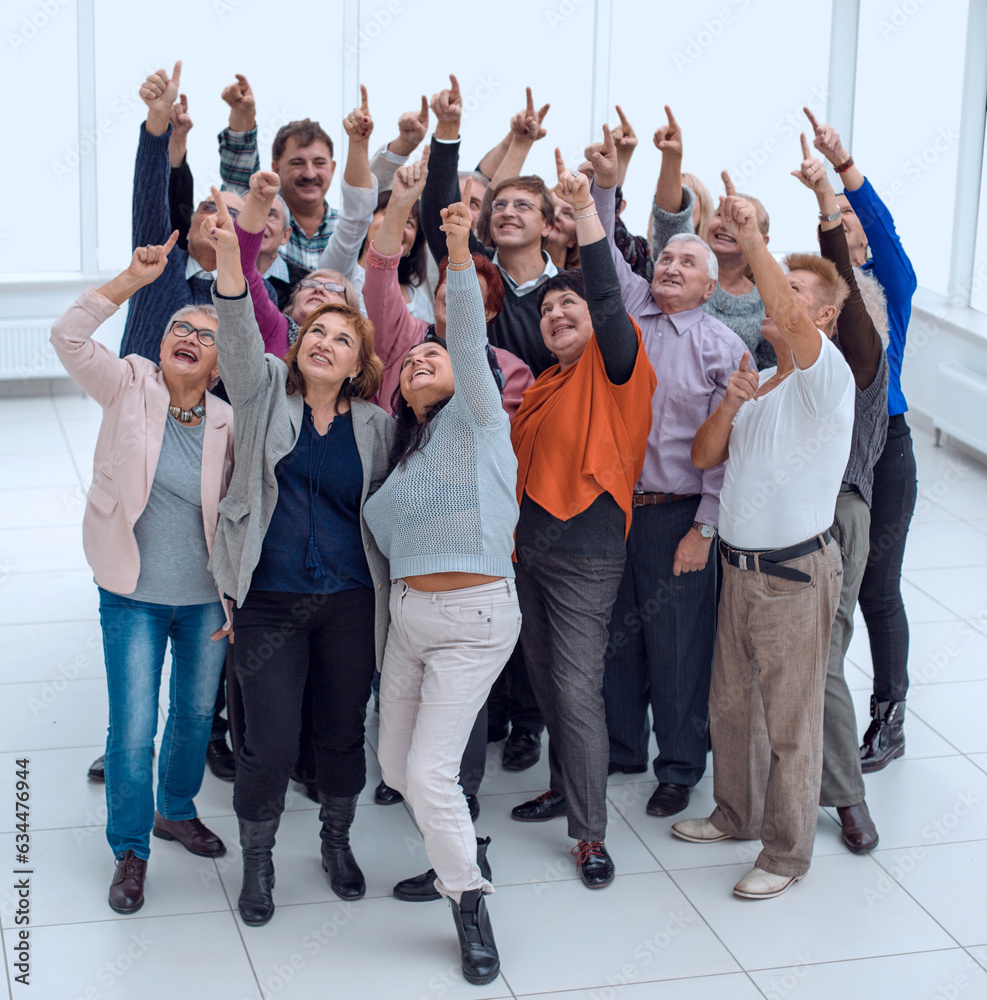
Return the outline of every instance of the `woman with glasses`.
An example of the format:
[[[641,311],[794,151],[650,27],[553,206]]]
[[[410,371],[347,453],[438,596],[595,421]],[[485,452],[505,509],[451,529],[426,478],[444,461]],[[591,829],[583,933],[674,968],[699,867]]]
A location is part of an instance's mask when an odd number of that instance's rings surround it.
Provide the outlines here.
[[[237,462],[229,494],[222,506],[211,568],[220,586],[233,600],[234,666],[242,697],[245,728],[233,790],[243,858],[243,881],[238,903],[243,922],[257,927],[273,916],[273,848],[305,713],[311,726],[322,831],[322,864],[334,892],[343,899],[360,899],[366,883],[348,842],[358,796],[366,781],[364,723],[373,672],[382,655],[387,626],[387,564],[363,520],[364,501],[387,477],[394,422],[370,401],[380,385],[381,364],[373,350],[373,325],[347,304],[327,303],[310,313],[284,360],[265,353],[241,267],[239,243],[230,216],[221,205],[209,234],[216,246],[218,269],[213,298],[220,318],[219,364],[238,424]],[[278,190],[277,174],[263,173],[252,178],[252,187],[265,204]]]
[[[165,245],[138,247],[127,270],[98,289],[89,288],[52,327],[51,343],[73,380],[104,408],[83,524],[84,549],[99,589],[100,615],[109,701],[109,723],[105,761],[107,837],[117,864],[109,892],[109,906],[118,913],[131,914],[142,907],[150,836],[178,842],[193,854],[212,858],[226,853],[224,844],[198,820],[194,800],[202,781],[216,693],[226,651],[225,612],[208,566],[218,518],[217,505],[226,492],[233,465],[232,409],[207,390],[217,380],[216,311],[211,305],[188,305],[172,315],[161,341],[159,366],[134,353],[122,359],[92,338],[97,328],[135,293],[160,277],[179,234],[175,231]],[[161,673],[168,639],[173,647],[169,707],[158,764],[157,812],[153,790],[152,760]]]

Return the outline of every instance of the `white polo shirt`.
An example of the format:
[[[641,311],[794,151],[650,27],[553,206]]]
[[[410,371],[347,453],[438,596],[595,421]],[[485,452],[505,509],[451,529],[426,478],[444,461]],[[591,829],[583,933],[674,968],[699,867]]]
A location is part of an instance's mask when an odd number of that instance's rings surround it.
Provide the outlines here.
[[[796,369],[765,397],[745,402],[734,419],[720,500],[719,533],[726,544],[741,549],[771,549],[789,547],[827,530],[833,523],[837,498],[849,456],[854,416],[855,397],[853,376],[843,356],[821,331],[822,344],[818,359],[806,370]],[[760,374],[761,385],[777,371],[773,367]]]

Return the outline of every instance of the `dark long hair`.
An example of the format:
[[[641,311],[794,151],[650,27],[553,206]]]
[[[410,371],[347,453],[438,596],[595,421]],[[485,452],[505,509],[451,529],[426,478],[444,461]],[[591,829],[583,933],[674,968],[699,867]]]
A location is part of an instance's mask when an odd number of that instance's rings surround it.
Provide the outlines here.
[[[425,284],[427,276],[427,250],[424,231],[419,218],[419,202],[415,201],[408,218],[414,220],[417,225],[416,235],[408,255],[401,258],[398,265],[398,276],[399,284],[409,286],[419,286]],[[385,211],[390,200],[392,193],[390,189],[380,192],[374,215]],[[369,237],[364,239],[360,254],[361,258],[368,246]]]
[[[391,452],[391,467],[398,467],[415,453],[423,449],[430,438],[433,418],[453,399],[451,395],[430,405],[425,412],[425,419],[420,423],[413,409],[404,398],[401,392],[400,379],[391,396],[391,406],[397,425],[397,434]],[[487,360],[499,391],[503,396],[505,377],[492,347],[488,343],[486,347]],[[446,341],[435,333],[434,326],[430,326],[421,343],[436,343],[448,352]]]

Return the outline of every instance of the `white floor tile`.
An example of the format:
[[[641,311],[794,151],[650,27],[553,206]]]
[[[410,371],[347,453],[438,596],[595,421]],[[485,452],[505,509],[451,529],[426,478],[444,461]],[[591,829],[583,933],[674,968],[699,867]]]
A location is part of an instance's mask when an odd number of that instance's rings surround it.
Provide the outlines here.
[[[904,555],[903,568],[907,571],[918,569],[969,566],[987,566],[987,536],[983,537],[977,532],[971,532],[969,525],[963,522],[941,524],[926,523],[913,525],[909,530]]]
[[[0,491],[0,523],[6,528],[26,528],[65,525],[74,525],[81,531],[86,495],[75,480],[64,487],[25,489],[9,489]]]
[[[927,495],[919,494],[911,521],[911,525],[928,524],[960,523],[962,519],[935,502]]]
[[[91,569],[60,572],[37,573],[0,577],[0,586],[3,590],[0,600],[0,625],[26,623],[31,622],[40,624],[55,621],[88,621],[98,617],[98,593]]]
[[[100,422],[103,414],[102,408],[90,397],[81,392],[77,395],[62,395],[53,397],[54,407],[62,421],[67,424],[81,421]]]
[[[13,666],[8,670],[0,670],[0,685],[36,681],[88,679],[105,677],[101,633],[98,619],[67,622],[47,622],[43,624],[0,624],[0,648],[6,661]],[[49,614],[59,614],[57,610],[49,608]]]
[[[0,752],[30,753],[36,750],[98,745],[105,737],[108,715],[108,703],[105,679],[63,681],[57,678],[52,681],[3,685],[0,699]]]
[[[107,904],[107,893],[114,874],[113,856],[105,837],[105,828],[101,826],[32,832],[31,840],[31,918],[33,926],[101,921],[125,921],[130,918],[116,913]],[[176,842],[166,842],[151,836],[144,905],[140,914],[148,916],[229,910],[229,904],[216,871],[217,861],[192,855]],[[14,913],[5,891],[1,914],[6,934],[14,924]],[[0,835],[0,847],[6,858],[14,855],[14,834]]]
[[[753,984],[746,974],[737,973],[625,985],[621,974],[614,975],[613,984],[606,984],[606,988],[523,995],[524,1000],[602,1000],[606,998],[616,1000],[763,1000],[763,995]]]
[[[968,568],[911,570],[903,574],[909,583],[943,607],[951,609],[959,618],[972,619],[978,617],[987,619],[987,570],[982,566]],[[916,622],[943,620],[951,616],[940,613],[933,617],[934,608],[923,609],[920,601],[915,601],[917,612],[914,618]],[[913,618],[906,595],[906,609],[910,622]]]
[[[987,773],[987,753],[981,754],[973,754],[967,755],[969,760],[973,762],[979,768]]]
[[[965,571],[959,570],[920,570],[913,573],[903,573],[901,584],[902,597],[909,623],[917,623],[950,621],[964,616],[953,611],[951,605],[942,605],[937,596],[923,590],[918,580],[926,574],[933,573],[942,573],[951,574]]]
[[[36,928],[31,932],[32,964],[31,986],[14,985],[15,1000],[94,997],[135,998],[142,1000],[173,1000],[177,997],[205,997],[251,1000],[258,996],[257,986],[232,913],[209,913],[168,916],[143,916],[152,904],[149,896],[144,909],[134,916],[117,918],[107,906],[108,921]],[[11,941],[5,938],[9,962],[12,957]]]
[[[963,756],[914,759],[907,756],[893,762],[882,771],[865,776],[868,806],[880,836],[880,847],[884,849],[916,847],[987,838],[987,775]]]
[[[844,855],[815,857],[808,875],[778,898],[763,900],[740,899],[732,894],[732,887],[751,866],[743,865],[682,870],[672,873],[677,884],[707,920],[717,936],[746,969],[786,968],[806,963],[869,957],[876,955],[953,947],[956,943],[896,884],[871,908],[867,893],[887,875],[871,858]]]
[[[937,504],[947,510],[964,519],[978,519],[987,516],[987,487],[981,477],[974,479],[959,482],[949,487],[941,496],[936,493],[934,486],[931,494]]]
[[[909,706],[911,711],[919,716],[940,733],[950,731],[952,742],[964,753],[987,752],[987,728],[983,724],[983,708],[987,694],[987,680],[943,684],[931,684],[909,691]]]
[[[0,399],[0,421],[4,427],[15,426],[25,431],[41,423],[57,422],[58,418],[53,397],[42,395],[36,396],[23,396]]]
[[[605,889],[592,891],[575,881],[559,881],[547,889],[538,885],[500,888],[489,906],[502,957],[504,975],[516,995],[591,986],[605,987],[622,978],[627,984],[687,977],[699,971],[708,975],[739,971],[735,961],[714,935],[708,924],[665,873],[647,873],[635,876],[619,876]],[[531,933],[538,927],[538,942],[534,944]]]
[[[64,456],[68,454],[68,447],[60,422],[56,419],[39,422],[30,426],[30,432],[11,433],[0,435],[0,455],[37,455],[40,462],[44,460],[46,455],[53,454]]]
[[[987,996],[987,976],[962,949],[952,949],[911,954],[899,954],[853,961],[838,961],[826,964],[812,964],[754,972],[750,975],[768,998],[790,996],[803,1000],[831,1000],[836,997],[885,997],[897,1000],[944,1000],[948,998]],[[813,951],[810,942],[806,950]]]
[[[496,913],[491,909],[505,975],[484,987],[468,985],[461,975],[459,944],[447,904],[404,904],[392,898],[373,898],[347,903],[334,898],[324,902],[301,905],[278,905],[270,923],[260,929],[241,925],[242,937],[257,976],[265,988],[264,997],[282,1000],[310,1000],[328,996],[344,998],[417,998],[423,996],[456,1000],[499,998],[512,996],[504,977],[510,975],[510,962],[502,942]],[[274,895],[279,899],[280,879]],[[214,996],[229,996],[225,991]]]
[[[62,571],[89,568],[83,550],[81,528],[75,524],[66,526],[6,528],[0,529],[0,563],[13,573]]]
[[[926,909],[961,945],[970,946],[983,942],[987,935],[987,843],[982,840],[897,850],[876,850],[873,856],[889,875]]]
[[[79,485],[77,468],[69,452],[63,448],[55,453],[38,455],[34,453],[14,454],[4,454],[0,466],[0,490],[15,489],[19,490],[39,488],[72,488]]]

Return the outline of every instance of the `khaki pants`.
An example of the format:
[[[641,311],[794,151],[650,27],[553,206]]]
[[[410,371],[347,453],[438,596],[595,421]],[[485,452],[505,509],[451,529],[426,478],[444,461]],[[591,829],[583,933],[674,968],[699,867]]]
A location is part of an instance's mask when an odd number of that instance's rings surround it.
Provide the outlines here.
[[[458,903],[464,891],[480,888],[489,893],[494,889],[480,874],[476,859],[476,839],[467,803],[458,781],[461,759],[476,718],[517,641],[521,622],[514,581],[505,579],[483,585],[445,592],[427,593],[411,589],[401,580],[393,581],[390,598],[390,623],[383,661],[380,691],[379,761],[385,783],[403,793],[413,811],[436,875],[436,890]]]
[[[840,595],[842,563],[837,542],[831,541],[822,549],[784,564],[811,576],[811,582],[801,583],[733,567],[723,561],[723,584],[719,607],[710,700],[715,809],[710,819],[717,828],[739,839],[762,839],[763,848],[756,863],[760,869],[786,877],[802,876],[809,867],[816,826],[822,763],[822,721],[830,634]]]

